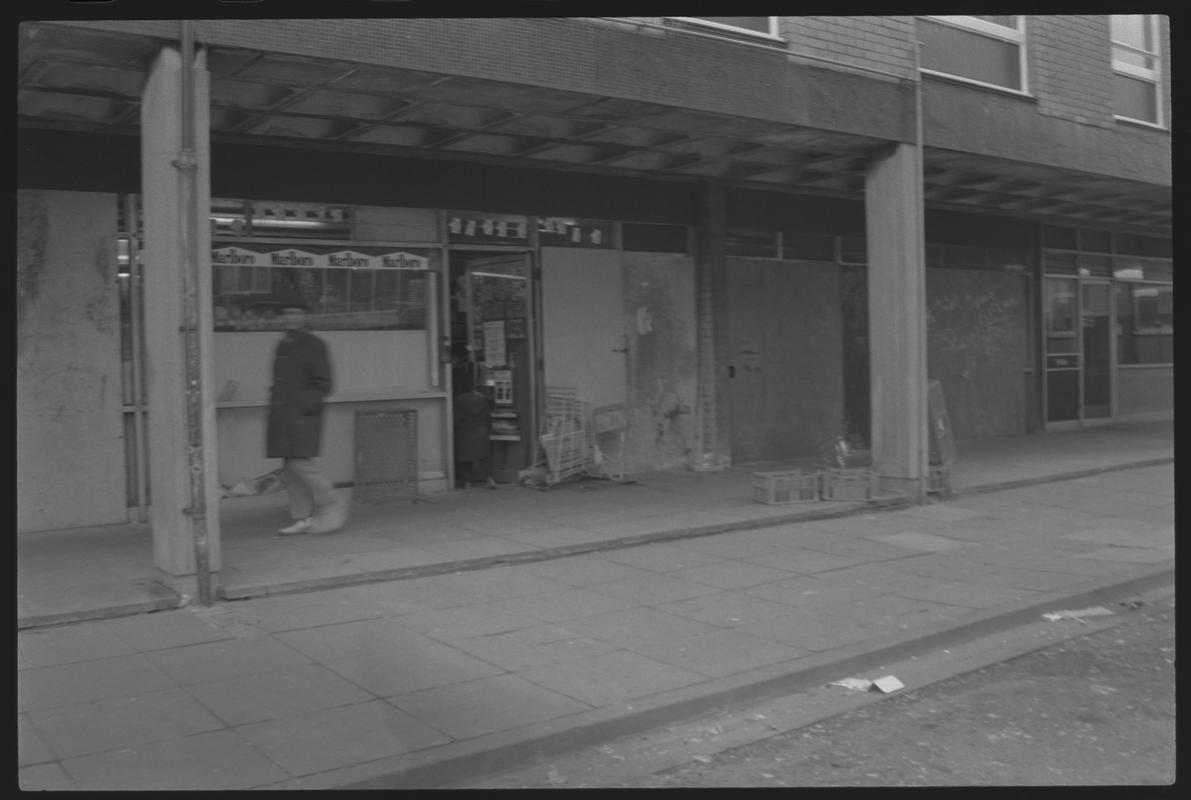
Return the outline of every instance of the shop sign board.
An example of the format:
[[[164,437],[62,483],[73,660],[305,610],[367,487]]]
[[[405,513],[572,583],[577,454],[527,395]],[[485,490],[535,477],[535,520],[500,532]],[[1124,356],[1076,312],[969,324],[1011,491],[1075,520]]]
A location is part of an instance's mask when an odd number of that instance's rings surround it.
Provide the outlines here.
[[[251,244],[236,243],[214,247],[211,251],[211,265],[250,267],[289,267],[314,268],[428,270],[431,262],[429,252],[413,252],[403,249],[361,246],[346,247],[307,245],[296,247],[283,245]]]
[[[554,247],[572,247],[606,249],[614,249],[614,223],[606,221],[582,220],[559,217],[537,217],[537,226],[540,245]]]
[[[449,242],[462,244],[485,243],[527,244],[529,239],[528,217],[521,215],[487,214],[447,211],[447,229]]]

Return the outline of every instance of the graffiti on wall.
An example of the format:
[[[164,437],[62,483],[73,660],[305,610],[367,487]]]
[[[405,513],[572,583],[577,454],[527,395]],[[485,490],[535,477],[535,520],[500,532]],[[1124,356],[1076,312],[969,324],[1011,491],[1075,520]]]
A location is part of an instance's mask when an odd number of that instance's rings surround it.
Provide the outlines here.
[[[682,464],[696,443],[695,407],[697,366],[694,342],[694,314],[693,269],[688,258],[657,254],[633,254],[626,257],[625,292],[629,358],[629,419],[628,446],[633,459],[642,469],[664,469]]]

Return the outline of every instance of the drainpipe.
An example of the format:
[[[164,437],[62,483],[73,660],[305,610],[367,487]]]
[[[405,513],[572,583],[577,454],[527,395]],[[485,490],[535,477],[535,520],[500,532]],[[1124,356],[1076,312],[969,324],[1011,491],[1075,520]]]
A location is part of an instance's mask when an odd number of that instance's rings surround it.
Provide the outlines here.
[[[184,338],[190,506],[184,512],[191,517],[196,570],[198,602],[203,608],[212,605],[209,543],[207,529],[206,485],[201,369],[199,295],[198,278],[196,178],[198,165],[196,156],[193,105],[195,92],[193,67],[194,47],[192,21],[181,20],[181,60],[182,147],[178,158],[172,163],[180,173],[181,201],[180,237],[182,242],[183,298],[183,329]]]
[[[919,295],[919,308],[926,310],[925,263],[925,185],[923,102],[921,61],[922,41],[915,41],[915,103],[917,187],[916,191],[918,255],[922,262],[921,280],[917,281],[916,290]],[[920,411],[920,426],[925,435],[919,453],[919,479],[917,483],[916,500],[920,505],[926,502],[929,477],[929,453],[932,434],[926,400],[924,399]],[[927,359],[927,341],[926,316],[925,312],[919,322],[917,349],[921,356],[923,384],[921,388],[924,398],[928,397],[929,377]]]

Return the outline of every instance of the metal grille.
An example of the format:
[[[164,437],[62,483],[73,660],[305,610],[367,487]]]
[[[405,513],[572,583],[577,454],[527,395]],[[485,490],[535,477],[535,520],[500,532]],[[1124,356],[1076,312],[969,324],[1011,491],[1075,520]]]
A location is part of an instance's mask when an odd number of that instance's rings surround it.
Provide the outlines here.
[[[418,469],[417,444],[417,410],[388,410],[384,411],[358,411],[355,415],[355,459],[354,498],[359,502],[374,502],[397,499],[413,498],[417,497]]]

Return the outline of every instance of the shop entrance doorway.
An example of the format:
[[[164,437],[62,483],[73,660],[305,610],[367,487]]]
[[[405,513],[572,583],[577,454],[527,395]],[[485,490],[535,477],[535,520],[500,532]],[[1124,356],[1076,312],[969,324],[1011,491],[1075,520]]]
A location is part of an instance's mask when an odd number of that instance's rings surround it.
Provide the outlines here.
[[[1109,422],[1112,417],[1112,376],[1113,368],[1111,287],[1107,281],[1048,276],[1043,279],[1043,307],[1046,350],[1046,404],[1048,429],[1059,429]]]
[[[484,467],[498,483],[516,483],[520,471],[532,465],[537,435],[538,398],[541,393],[536,309],[537,289],[532,267],[532,254],[527,251],[468,250],[451,248],[449,255],[451,286],[451,322],[452,384],[455,397],[471,386],[486,395],[490,406],[488,464]]]

